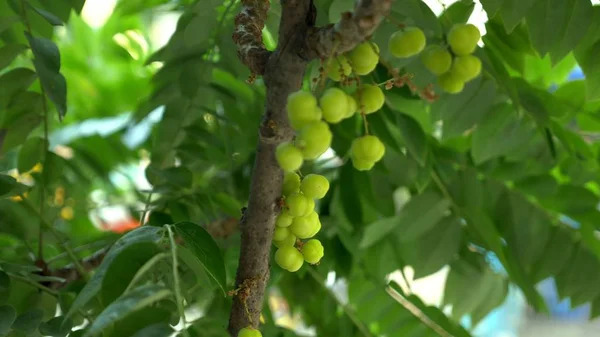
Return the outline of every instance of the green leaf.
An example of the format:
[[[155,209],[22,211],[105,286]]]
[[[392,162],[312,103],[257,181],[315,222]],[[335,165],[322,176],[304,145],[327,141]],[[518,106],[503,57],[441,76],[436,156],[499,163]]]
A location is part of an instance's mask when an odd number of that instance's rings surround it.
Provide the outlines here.
[[[110,333],[105,334],[106,337],[114,337],[131,336],[135,334],[149,326],[168,323],[171,316],[172,312],[162,307],[156,307],[160,301],[152,307],[143,308],[125,316],[117,321],[110,330]],[[175,307],[174,310],[176,313],[176,305],[173,303]],[[175,324],[180,320],[177,314],[178,319]]]
[[[555,37],[557,40],[550,52],[552,58],[554,63],[558,62],[578,46],[588,31],[593,19],[594,14],[592,4],[589,0],[566,0],[563,2],[567,3],[567,11],[563,15],[566,21],[564,28],[560,31],[564,32]]]
[[[16,179],[10,176],[0,174],[0,197],[8,197],[12,196],[17,195],[24,192],[28,187],[17,182]]]
[[[492,18],[501,8],[505,0],[480,0],[481,3],[483,8],[487,14],[488,18]]]
[[[142,309],[157,301],[168,297],[172,294],[170,290],[160,285],[151,284],[136,288],[119,298],[104,309],[90,326],[84,337],[97,336],[109,326],[113,324],[117,321]]]
[[[160,227],[142,226],[126,234],[117,241],[106,255],[101,264],[76,298],[71,307],[65,316],[65,320],[69,318],[86,304],[99,293],[102,287],[103,280],[111,264],[121,252],[130,246],[140,242],[159,242],[164,236],[165,230]]]
[[[24,173],[30,170],[39,162],[40,162],[45,151],[45,142],[42,138],[38,137],[30,137],[22,147],[19,152],[18,163],[17,167],[20,173]]]
[[[112,302],[123,293],[138,271],[154,256],[160,252],[159,247],[153,242],[139,242],[130,245],[123,249],[114,259],[107,269],[103,279],[100,295],[102,302],[107,304]]]
[[[12,326],[13,330],[18,330],[28,334],[36,330],[43,319],[44,313],[43,309],[33,309],[22,314],[17,317]]]
[[[466,23],[470,17],[475,7],[475,2],[471,0],[462,0],[454,3],[447,8],[440,16],[440,20],[445,30],[449,30],[453,24]]]
[[[415,239],[422,235],[434,226],[446,215],[450,202],[432,190],[427,190],[423,193],[412,197],[402,209],[398,215],[377,221],[366,227],[365,232],[361,241],[359,247],[363,249],[371,246],[387,236],[393,231],[400,241],[410,241]]]
[[[226,282],[226,277],[225,266],[221,252],[217,244],[206,230],[199,225],[189,222],[180,222],[172,226],[182,238],[189,249],[192,250],[207,272],[219,285],[225,294]]]
[[[462,233],[460,221],[457,217],[446,217],[440,221],[431,229],[416,240],[411,242],[404,242],[400,245],[403,251],[408,251],[407,255],[412,257],[405,258],[406,263],[412,266],[414,270],[414,280],[431,275],[441,269],[455,259],[460,247]]]
[[[15,58],[29,47],[22,44],[7,44],[0,48],[0,70],[4,69],[6,66],[10,65]]]
[[[37,8],[30,5],[30,7],[42,17],[49,23],[54,26],[60,26],[64,25],[63,21],[55,15],[43,9]]]
[[[17,92],[21,90],[26,90],[35,80],[37,76],[35,72],[27,68],[19,67],[11,70],[1,75],[0,76],[0,106],[7,106],[10,101]],[[5,126],[4,116],[0,116],[0,125]]]
[[[42,322],[39,326],[39,330],[41,334],[45,336],[60,337],[64,337],[68,335],[71,330],[72,326],[71,321],[65,321],[63,316],[59,316],[53,318],[47,322]]]
[[[506,32],[510,34],[514,29],[521,21],[531,10],[533,6],[538,0],[504,0],[504,2],[500,9],[500,14],[502,18]]]
[[[415,160],[423,167],[425,163],[428,152],[428,145],[426,135],[418,122],[408,115],[401,113],[397,113],[397,123],[409,151]]]
[[[146,327],[142,329],[135,333],[132,337],[169,337],[173,335],[174,331],[170,325],[166,323],[156,323],[158,324],[153,324]]]
[[[0,34],[1,34],[5,31],[10,28],[16,23],[20,21],[20,18],[17,16],[1,16],[0,19]]]
[[[473,133],[471,154],[475,163],[479,165],[490,159],[510,153],[514,149],[525,146],[534,135],[532,128],[529,126],[526,120],[520,119],[514,111],[512,106],[508,104],[502,104],[495,107],[492,112],[485,116]]]
[[[11,283],[10,277],[4,271],[0,270],[0,305],[5,303],[8,299],[10,295]]]
[[[17,315],[16,311],[12,306],[6,305],[1,305],[0,308],[0,335],[6,334],[10,330],[13,323]]]
[[[67,108],[66,104],[67,88],[65,77],[60,72],[60,54],[57,46],[51,40],[44,38],[34,37],[27,33],[25,33],[34,55],[34,64],[36,71],[39,76],[41,84],[49,98],[54,104],[59,114],[60,120],[65,116]]]
[[[600,59],[596,56],[600,54],[600,40],[588,47],[577,49],[575,51],[575,56],[579,65],[585,74],[586,90],[586,98],[589,100],[595,100],[600,99]]]
[[[523,107],[534,119],[539,126],[542,127],[546,126],[550,120],[550,114],[542,98],[545,92],[539,91],[523,80],[519,79],[515,81],[519,95],[520,100]]]

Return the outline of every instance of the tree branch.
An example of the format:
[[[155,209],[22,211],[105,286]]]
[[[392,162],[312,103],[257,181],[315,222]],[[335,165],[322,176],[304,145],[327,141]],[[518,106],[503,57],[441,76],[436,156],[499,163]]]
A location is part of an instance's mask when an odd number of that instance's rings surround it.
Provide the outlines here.
[[[314,28],[309,33],[306,40],[306,44],[305,57],[309,59],[322,58],[327,58],[331,57],[333,53],[341,54],[350,50],[363,41],[372,35],[383,19],[390,11],[392,0],[360,0],[356,5],[353,13],[349,12],[343,13],[341,19],[337,24]]]
[[[242,0],[242,10],[235,18],[235,29],[232,37],[234,42],[237,46],[237,53],[240,60],[255,74],[260,75],[264,74],[266,64],[270,54],[265,47],[262,38],[262,30],[264,27],[270,5],[269,0]]]
[[[278,212],[277,200],[281,195],[283,175],[275,159],[275,149],[281,142],[292,140],[294,133],[289,124],[285,108],[288,95],[300,89],[308,61],[298,56],[305,43],[304,39],[312,22],[309,17],[314,13],[311,9],[311,2],[307,0],[281,0],[282,12],[279,34],[280,44],[277,49],[269,58],[264,71],[264,79],[267,90],[265,113],[259,129],[259,140],[253,172],[248,207],[240,224],[242,235],[239,263],[236,278],[236,287],[238,291],[233,301],[228,330],[232,336],[236,336],[241,329],[249,325],[258,327],[266,286],[269,278],[270,256],[275,217]]]

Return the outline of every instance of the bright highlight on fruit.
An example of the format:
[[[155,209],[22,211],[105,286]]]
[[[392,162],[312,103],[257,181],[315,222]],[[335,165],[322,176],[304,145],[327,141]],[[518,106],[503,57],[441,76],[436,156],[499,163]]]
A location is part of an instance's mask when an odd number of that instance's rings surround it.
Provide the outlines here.
[[[372,72],[376,67],[379,60],[379,49],[377,45],[369,41],[365,41],[357,46],[351,51],[347,55],[347,59],[350,61],[352,68],[356,74],[361,76],[366,75]]]
[[[479,31],[477,27],[471,24],[455,24],[451,29],[447,36],[447,40],[451,48],[455,55],[460,56],[464,56],[473,53],[481,36]]]
[[[295,171],[299,169],[302,165],[304,159],[301,151],[292,144],[288,142],[286,142],[279,145],[276,150],[276,159],[278,163],[282,170],[287,171]]]
[[[421,60],[427,70],[429,70],[432,74],[437,75],[441,75],[449,70],[452,64],[452,56],[448,50],[438,45],[431,45],[425,49],[421,55]]]
[[[292,272],[298,271],[303,264],[304,260],[303,255],[293,246],[282,246],[276,251],[275,256],[275,262],[282,268]]]
[[[313,239],[308,241],[303,245],[302,250],[302,254],[306,262],[310,264],[315,264],[319,263],[321,259],[324,255],[324,248],[322,244],[319,240]]]
[[[365,114],[370,114],[375,112],[381,109],[385,102],[385,97],[383,92],[380,87],[374,85],[366,84],[360,88],[359,97],[362,109],[361,111],[364,111]]]
[[[238,337],[262,337],[262,335],[260,331],[256,329],[255,330],[252,326],[248,326],[248,327],[241,329],[238,334]]]
[[[388,44],[390,52],[393,56],[400,58],[407,58],[418,54],[425,48],[426,42],[426,37],[422,30],[416,27],[408,27],[403,30],[397,31],[390,36]]]
[[[321,97],[319,101],[321,109],[323,113],[323,119],[331,124],[337,123],[343,119],[347,113],[347,100],[345,92],[337,88],[328,88]]]

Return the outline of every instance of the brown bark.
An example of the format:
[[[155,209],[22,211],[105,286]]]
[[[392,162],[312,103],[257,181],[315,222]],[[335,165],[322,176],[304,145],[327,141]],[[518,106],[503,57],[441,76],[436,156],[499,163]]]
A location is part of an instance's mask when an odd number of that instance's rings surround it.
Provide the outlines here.
[[[322,57],[333,50],[334,38],[341,37],[343,42],[339,51],[346,51],[363,41],[366,36],[370,35],[381,20],[381,16],[389,9],[390,0],[361,0],[356,7],[356,15],[344,18],[338,27],[313,28],[316,12],[311,0],[281,0],[282,12],[279,33],[279,46],[273,53],[268,55],[265,62],[264,53],[258,53],[255,60],[245,52],[254,48],[240,44],[239,36],[234,34],[234,40],[238,46],[241,60],[255,73],[264,75],[264,82],[267,88],[265,111],[259,130],[259,140],[253,172],[248,206],[240,223],[242,239],[236,282],[237,295],[234,296],[228,330],[232,336],[236,336],[239,330],[249,325],[258,326],[266,287],[269,279],[270,255],[275,218],[279,210],[277,202],[281,195],[282,180],[283,175],[275,159],[275,150],[278,145],[293,138],[294,133],[289,124],[285,108],[287,98],[291,93],[300,89],[308,61],[314,58]],[[259,16],[255,24],[244,21],[236,21],[237,25],[258,27],[264,24],[265,17]],[[247,6],[264,6],[265,0],[245,0],[243,12],[248,12]],[[251,42],[255,47],[258,42],[262,47],[262,39]],[[237,27],[236,32],[247,29]]]

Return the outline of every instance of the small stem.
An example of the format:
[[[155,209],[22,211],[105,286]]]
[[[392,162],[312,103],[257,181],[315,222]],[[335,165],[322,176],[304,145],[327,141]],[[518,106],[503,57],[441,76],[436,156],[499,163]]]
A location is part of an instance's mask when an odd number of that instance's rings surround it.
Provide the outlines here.
[[[344,312],[348,317],[361,332],[363,336],[368,337],[373,337],[373,336],[365,325],[355,314],[350,307],[346,305],[341,303],[337,297],[334,292],[325,285],[325,281],[318,273],[314,268],[310,267],[311,268],[307,268],[308,272],[326,291],[342,308]]]
[[[153,195],[153,191],[150,191],[146,200],[144,209],[142,215],[140,223],[141,223],[141,226],[146,225],[146,218],[150,208],[151,199]]]
[[[112,240],[101,240],[99,241],[91,242],[72,249],[73,253],[78,253],[84,251],[88,249],[99,247],[102,247],[108,244],[112,244]],[[48,259],[47,259],[46,263],[51,264],[64,258],[64,257],[68,257],[68,254],[64,252],[59,254]]]
[[[179,276],[178,271],[178,266],[177,245],[175,239],[174,234],[172,230],[171,225],[167,225],[166,227],[168,231],[171,248],[171,253],[173,261],[172,263],[173,265],[174,290],[177,303],[178,311],[182,321],[183,325],[182,329],[184,336],[189,337],[189,333],[186,329],[186,322],[185,311],[183,305],[183,297],[181,293]]]
[[[10,277],[28,284],[51,295],[55,297],[58,297],[58,292],[55,291],[49,288],[44,286],[38,282],[31,280],[26,277],[15,274],[9,273]]]
[[[39,218],[43,227],[44,227],[53,235],[65,252],[70,258],[82,278],[87,279],[87,274],[84,268],[79,260],[72,250],[67,246],[66,242],[63,241],[60,233],[48,222],[46,220],[32,204],[27,198],[26,200],[22,194],[21,196],[23,199],[23,204]]]
[[[47,152],[49,148],[49,136],[48,109],[45,91],[42,85],[40,85],[40,93],[42,97],[43,126],[44,128],[44,148],[45,150],[42,159],[42,169],[45,170],[47,161]],[[40,189],[40,199],[39,212],[43,220],[45,212],[46,184],[46,180],[43,173],[42,175]],[[43,254],[43,242],[44,234],[42,221],[40,220],[38,236],[38,260],[44,261]],[[21,9],[24,22],[28,33],[32,36],[32,30],[26,12],[26,0],[21,0]]]
[[[130,282],[124,293],[126,293],[146,274],[156,263],[164,258],[168,257],[170,255],[167,253],[159,253],[146,262],[138,271]]]

